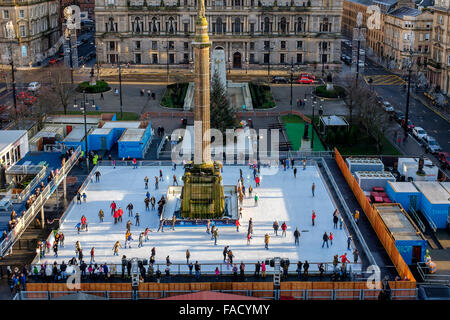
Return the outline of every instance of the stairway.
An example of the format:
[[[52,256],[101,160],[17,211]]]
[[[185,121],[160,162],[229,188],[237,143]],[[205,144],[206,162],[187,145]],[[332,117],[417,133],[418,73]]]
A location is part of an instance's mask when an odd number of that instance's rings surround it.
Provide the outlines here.
[[[274,289],[279,289],[280,287],[281,277],[281,273],[280,258],[274,258],[274,279],[273,277],[274,285]]]

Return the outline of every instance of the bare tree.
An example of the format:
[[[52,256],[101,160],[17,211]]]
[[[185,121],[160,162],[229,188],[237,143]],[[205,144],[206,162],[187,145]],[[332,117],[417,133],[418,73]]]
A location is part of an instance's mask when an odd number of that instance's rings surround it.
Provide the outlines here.
[[[76,95],[76,89],[75,85],[71,84],[70,77],[71,79],[70,69],[65,66],[61,65],[62,66],[53,66],[48,69],[48,73],[43,73],[41,79],[42,87],[41,91],[45,96],[43,101],[51,101],[55,109],[62,108],[65,114],[67,113],[67,109],[70,102]]]
[[[342,80],[343,86],[346,91],[346,96],[344,100],[349,110],[349,119],[350,125],[353,124],[353,112],[356,106],[362,102],[362,95],[365,89],[360,82],[360,80],[356,78],[356,75],[352,73],[347,73],[349,74],[344,75]]]

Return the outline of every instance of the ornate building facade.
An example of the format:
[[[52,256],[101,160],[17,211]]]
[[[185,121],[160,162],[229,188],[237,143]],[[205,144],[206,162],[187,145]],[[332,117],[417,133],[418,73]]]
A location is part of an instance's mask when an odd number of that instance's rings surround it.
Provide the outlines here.
[[[292,62],[297,65],[314,66],[325,64],[330,69],[340,66],[340,51],[342,0],[206,0],[206,9],[208,30],[212,44],[212,50],[218,48],[224,49],[229,68],[255,68],[262,67],[284,68]],[[195,29],[194,19],[196,14],[197,0],[97,0],[95,9],[96,21],[96,50],[99,63],[126,63],[164,65],[169,64],[187,68],[192,64],[193,50],[191,44]]]
[[[44,59],[50,54],[54,54],[54,50],[49,50],[55,46],[60,38],[60,32],[58,23],[59,13],[59,1],[55,0],[46,1],[40,0],[0,0],[0,58],[1,64],[8,64],[10,59],[9,51],[12,47],[15,65],[24,66],[35,65]],[[15,30],[15,38],[12,40],[8,39],[6,24],[11,21]]]

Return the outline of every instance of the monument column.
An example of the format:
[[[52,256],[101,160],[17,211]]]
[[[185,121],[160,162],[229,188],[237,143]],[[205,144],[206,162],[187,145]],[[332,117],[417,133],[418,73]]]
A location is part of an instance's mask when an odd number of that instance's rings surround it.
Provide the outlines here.
[[[194,40],[192,44],[194,48],[195,62],[194,74],[195,76],[195,91],[194,100],[195,104],[194,113],[194,163],[211,163],[210,142],[210,136],[209,132],[210,126],[210,72],[209,49],[211,45],[208,34],[208,26],[205,11],[204,0],[199,0],[198,11],[198,15],[196,19],[196,30]]]

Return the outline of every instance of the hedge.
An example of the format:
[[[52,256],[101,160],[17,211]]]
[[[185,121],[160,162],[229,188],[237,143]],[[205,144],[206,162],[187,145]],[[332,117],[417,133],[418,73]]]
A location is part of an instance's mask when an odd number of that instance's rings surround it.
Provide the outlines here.
[[[270,89],[270,87],[266,85],[260,85],[249,82],[249,88],[252,100],[253,108],[258,109],[258,108],[263,109],[271,108],[275,107],[275,103],[272,95]]]
[[[78,85],[77,92],[81,92],[85,91],[87,93],[92,94],[105,92],[110,90],[111,89],[106,81],[102,80],[98,80],[100,81],[97,81],[95,86],[91,86],[88,81],[83,82]]]
[[[187,83],[179,83],[177,84],[172,84],[168,85],[166,90],[163,96],[161,101],[161,105],[164,107],[171,108],[183,108],[184,104],[184,100],[186,95],[189,84]]]
[[[339,86],[333,85],[333,90],[326,90],[326,85],[320,85],[322,86],[317,86],[315,89],[315,94],[320,97],[329,98],[341,98],[345,97],[346,94],[345,89]]]

